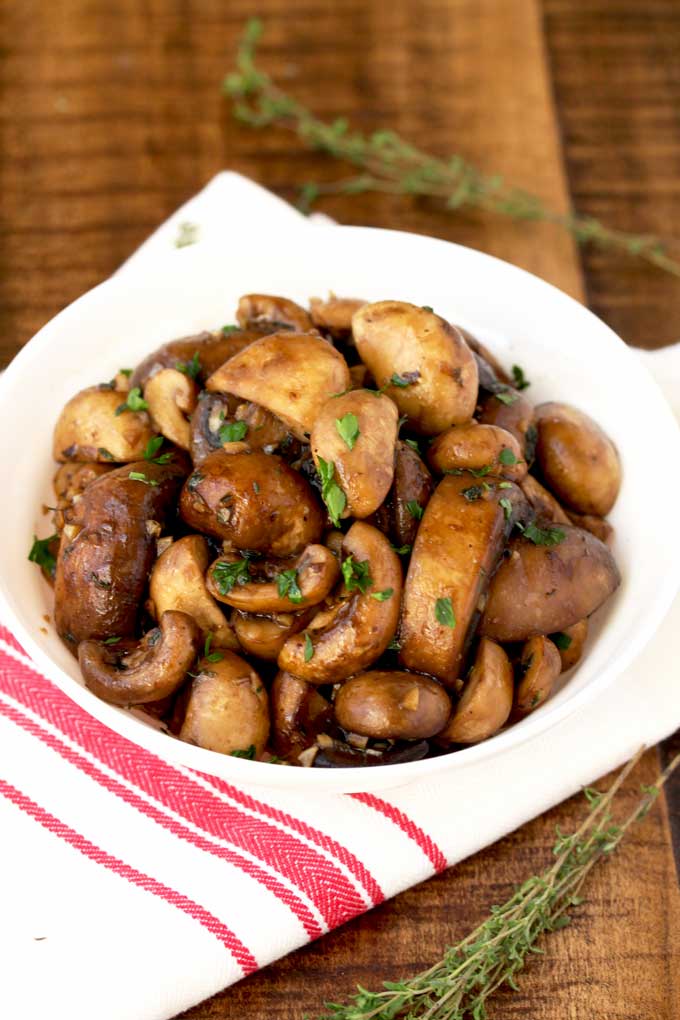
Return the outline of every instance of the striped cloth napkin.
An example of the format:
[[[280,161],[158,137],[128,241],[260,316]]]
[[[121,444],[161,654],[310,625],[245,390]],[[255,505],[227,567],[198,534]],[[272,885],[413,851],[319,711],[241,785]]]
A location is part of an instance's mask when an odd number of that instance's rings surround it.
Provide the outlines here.
[[[0,824],[2,855],[0,871],[0,1012],[10,1020],[153,1020],[167,1018],[503,836],[625,760],[642,742],[653,744],[680,725],[680,706],[674,676],[674,639],[680,625],[679,599],[649,649],[616,683],[616,697],[606,693],[548,733],[487,763],[378,796],[363,794],[311,797],[260,788],[247,789],[161,760],[94,720],[41,675],[7,629],[0,625]],[[181,222],[197,223],[200,241],[266,220],[269,234],[299,214],[278,199],[236,174],[222,174],[167,222],[119,271],[143,273],[145,261],[172,247]],[[680,350],[662,356],[659,382],[671,380],[676,407],[680,394]],[[646,358],[654,371],[657,356]]]

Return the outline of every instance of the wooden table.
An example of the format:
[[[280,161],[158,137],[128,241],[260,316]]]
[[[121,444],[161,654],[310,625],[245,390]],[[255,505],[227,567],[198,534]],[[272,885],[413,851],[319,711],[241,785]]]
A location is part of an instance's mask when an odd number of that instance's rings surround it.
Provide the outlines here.
[[[260,0],[257,9],[267,28],[261,56],[268,69],[323,117],[346,115],[362,129],[390,126],[440,155],[457,149],[508,181],[538,192],[560,209],[575,207],[625,229],[662,233],[680,225],[680,7],[676,0],[400,0]],[[27,0],[0,4],[0,224],[0,355],[4,363],[54,312],[105,277],[180,203],[223,167],[236,168],[289,198],[306,179],[333,180],[345,170],[305,150],[279,131],[256,134],[234,122],[218,88],[252,3],[226,0]],[[492,1016],[560,1020],[566,1017],[669,1020],[680,1016],[680,898],[672,849],[680,847],[680,788],[673,791],[617,856],[594,875],[575,925],[546,942],[546,955],[529,966],[521,992],[498,997]],[[578,798],[552,811],[491,848],[185,1014],[193,1020],[295,1018],[316,1014],[323,1000],[345,996],[357,981],[369,985],[424,966],[473,925],[521,879],[547,862],[556,824],[567,830],[584,810]],[[328,199],[323,208],[340,221],[399,227],[471,244],[522,265],[588,303],[630,343],[653,348],[680,338],[680,282],[614,254],[577,251],[570,239],[547,225],[523,225],[479,215],[450,216],[428,203],[384,196]],[[647,754],[641,781],[658,774],[657,751]]]

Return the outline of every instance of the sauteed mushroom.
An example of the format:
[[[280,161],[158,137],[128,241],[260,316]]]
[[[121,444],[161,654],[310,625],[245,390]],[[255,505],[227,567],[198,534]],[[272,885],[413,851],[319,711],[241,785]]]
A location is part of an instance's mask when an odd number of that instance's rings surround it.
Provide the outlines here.
[[[471,673],[450,722],[437,738],[438,742],[444,744],[472,744],[487,739],[499,730],[509,718],[513,701],[513,676],[511,664],[506,653],[500,646],[484,637],[480,642]]]
[[[443,687],[431,678],[401,671],[374,670],[354,676],[341,686],[334,703],[336,720],[345,730],[375,738],[417,740],[434,736],[444,728],[451,712],[451,701]]]
[[[188,417],[196,407],[198,391],[196,384],[187,374],[168,368],[157,372],[144,386],[144,398],[147,402],[149,413],[156,428],[164,437],[185,450],[190,449],[191,431]]]
[[[55,426],[53,444],[53,457],[58,461],[100,462],[105,463],[136,461],[143,457],[147,444],[154,434],[147,414],[143,411],[133,411],[126,407],[124,396],[108,385],[91,387],[76,394],[65,406]]]
[[[293,561],[277,561],[247,560],[234,553],[219,557],[211,566],[207,575],[207,589],[214,598],[242,611],[254,614],[285,613],[316,605],[325,599],[339,577],[340,569],[337,559],[325,545],[311,544]]]

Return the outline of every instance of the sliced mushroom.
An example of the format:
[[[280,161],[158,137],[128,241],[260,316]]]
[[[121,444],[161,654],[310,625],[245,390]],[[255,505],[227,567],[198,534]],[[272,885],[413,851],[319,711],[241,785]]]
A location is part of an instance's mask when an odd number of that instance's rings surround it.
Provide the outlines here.
[[[131,636],[135,633],[140,606],[150,569],[155,558],[157,530],[174,511],[178,492],[186,471],[186,465],[178,453],[170,463],[160,465],[145,460],[115,469],[87,486],[78,502],[64,512],[65,524],[57,565],[55,591],[55,620],[59,634],[73,650],[81,640]]]
[[[192,683],[184,720],[179,735],[182,740],[219,753],[256,758],[261,756],[269,735],[269,709],[267,693],[259,676],[244,659],[230,651],[224,651],[219,661],[201,660],[197,674]]]
[[[110,643],[92,640],[82,641],[78,647],[79,664],[87,687],[101,699],[116,705],[131,705],[157,701],[173,693],[180,685],[197,656],[201,641],[201,631],[193,619],[184,612],[167,611],[161,617],[159,627],[149,631],[139,643],[130,647],[130,642]]]
[[[521,488],[536,513],[537,519],[541,522],[563,523],[570,524],[570,519],[554,496],[531,475],[527,475],[521,482]]]
[[[374,527],[360,521],[352,525],[343,542],[343,553],[350,566],[344,571],[350,579],[341,589],[334,604],[318,612],[304,632],[287,639],[278,658],[279,667],[314,684],[321,684],[341,680],[369,666],[385,651],[397,628],[402,584],[400,564],[386,537]]]
[[[621,466],[616,448],[611,440],[595,421],[582,411],[563,403],[549,402],[535,408],[538,436],[536,455],[542,474],[550,488],[567,507],[579,513],[604,517],[614,506],[621,484]]]
[[[242,576],[235,585],[232,577],[235,564],[244,563],[237,554],[226,554],[218,558],[211,566],[207,575],[207,588],[214,598],[244,612],[258,614],[287,613],[318,604],[323,601],[335,585],[340,573],[340,567],[336,558],[326,546],[312,543],[294,560],[280,561],[246,560]]]
[[[397,547],[412,546],[418,529],[420,518],[431,496],[433,489],[432,477],[420,456],[407,442],[399,440],[396,446],[394,479],[393,484],[386,500],[378,510],[372,522],[389,536]]]
[[[346,391],[350,385],[349,369],[342,355],[318,335],[295,332],[278,332],[262,338],[231,359],[209,378],[206,385],[210,391],[224,391],[235,394],[243,399],[256,402],[284,421],[296,437],[303,440],[307,438],[323,405],[330,396]]]
[[[497,426],[512,434],[520,444],[523,458],[529,466],[533,462],[537,435],[533,407],[519,391],[509,386],[504,386],[496,393],[488,394],[480,401],[478,419],[481,424]]]
[[[334,701],[335,718],[343,730],[379,739],[419,740],[433,736],[443,730],[451,713],[451,701],[443,687],[431,678],[411,673],[395,671],[373,670],[351,678],[342,685]]]
[[[241,402],[230,394],[210,393],[203,391],[200,396],[190,422],[190,452],[193,463],[196,467],[211,453],[224,446],[220,436],[220,431],[227,420],[233,416]]]
[[[317,469],[321,460],[334,465],[337,479],[346,497],[346,507],[341,516],[362,519],[373,513],[383,502],[392,484],[399,415],[396,405],[388,397],[364,390],[354,390],[328,400],[320,410],[311,432],[310,445]]]
[[[560,632],[589,616],[610,596],[620,583],[620,574],[611,553],[605,545],[587,531],[563,524],[558,527],[564,538],[557,544],[548,546],[534,543],[523,537],[513,539],[508,546],[508,557],[502,562],[491,583],[480,632],[498,641],[521,641],[533,636]]]
[[[429,466],[439,474],[464,470],[476,472],[482,471],[519,482],[527,473],[527,465],[520,445],[513,435],[500,427],[473,423],[454,426],[437,436],[429,447],[427,455]]]
[[[560,632],[551,634],[551,640],[556,646],[560,655],[562,672],[566,672],[578,663],[582,657],[588,634],[588,621],[584,619]]]
[[[135,370],[130,380],[131,387],[144,387],[148,379],[164,368],[170,368],[188,371],[195,375],[198,382],[202,383],[225,362],[261,336],[267,331],[259,327],[243,330],[231,325],[212,332],[205,331],[197,335],[181,338],[164,344],[141,362]]]
[[[523,646],[519,665],[520,679],[515,692],[514,707],[514,715],[522,718],[547,700],[562,669],[560,654],[554,643],[546,636],[536,636],[529,639]]]
[[[407,415],[409,426],[420,435],[435,435],[452,425],[469,421],[474,413],[478,388],[478,374],[475,359],[459,331],[430,310],[399,301],[383,301],[365,305],[353,316],[353,334],[361,359],[369,368],[377,383],[395,403],[401,413]]]
[[[206,588],[205,575],[210,559],[208,544],[204,536],[188,535],[172,543],[157,559],[152,569],[149,584],[150,597],[156,619],[160,619],[167,610],[174,610],[186,613],[194,619],[205,635],[212,634],[212,645],[218,648],[240,649],[232,628],[219,607]]]
[[[268,454],[277,453],[284,455],[288,461],[295,459],[301,451],[300,443],[296,440],[288,426],[284,422],[269,411],[259,405],[252,402],[246,402],[238,405],[234,415],[234,422],[243,422],[247,428],[244,438],[251,450],[261,450]]]
[[[328,701],[320,695],[314,686],[288,673],[280,671],[275,678],[270,693],[273,743],[277,754],[287,758],[295,758],[303,750],[313,744],[316,738],[332,720],[332,708]]]
[[[160,371],[147,381],[144,388],[144,398],[148,404],[149,413],[156,428],[164,437],[183,449],[189,450],[191,443],[191,429],[188,417],[194,410],[197,402],[198,388],[195,382],[187,375],[175,369],[168,368]]]
[[[471,672],[450,722],[437,738],[437,742],[445,745],[478,743],[494,735],[507,721],[512,708],[514,691],[513,672],[508,656],[500,646],[484,637],[480,642]]]
[[[81,391],[69,400],[63,409],[55,426],[53,442],[53,457],[58,461],[98,462],[102,463],[131,462],[142,458],[147,445],[154,434],[149,417],[144,411],[137,412],[126,409],[124,397],[108,385],[91,387]]]
[[[304,611],[296,613],[280,613],[265,615],[256,615],[248,613],[235,612],[232,617],[232,624],[239,642],[244,652],[266,661],[275,662],[284,644],[290,636],[303,630],[314,614],[314,607],[310,607]]]
[[[488,584],[503,551],[505,540],[515,512],[515,504],[524,501],[520,491],[512,482],[501,490],[490,475],[476,485],[469,476],[447,476],[440,483],[428,504],[417,534],[405,584],[400,637],[401,644],[400,661],[408,668],[433,675],[450,685],[459,677],[468,644],[474,634]]]
[[[240,298],[237,311],[237,319],[242,328],[249,328],[266,326],[273,331],[278,331],[282,328],[304,333],[314,329],[314,324],[308,312],[302,307],[291,300],[280,296],[257,294],[248,294]]]
[[[352,317],[366,302],[360,299],[350,298],[343,298],[330,294],[327,301],[317,297],[313,297],[309,300],[311,319],[316,327],[339,340],[344,340],[351,336],[352,328]]]

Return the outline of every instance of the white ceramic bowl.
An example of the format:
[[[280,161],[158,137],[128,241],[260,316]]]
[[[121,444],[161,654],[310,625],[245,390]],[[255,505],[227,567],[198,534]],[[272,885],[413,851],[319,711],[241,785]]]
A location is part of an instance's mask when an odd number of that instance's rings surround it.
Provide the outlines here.
[[[261,784],[311,792],[373,790],[399,785],[439,772],[460,769],[526,741],[573,713],[615,680],[651,637],[667,610],[680,581],[680,544],[676,539],[680,476],[668,466],[680,463],[680,432],[657,386],[625,345],[587,309],[536,277],[484,254],[431,238],[390,231],[350,227],[311,227],[303,222],[281,239],[242,240],[215,250],[200,245],[170,252],[141,275],[114,277],[82,297],[45,326],[20,353],[0,380],[0,468],[8,489],[0,507],[0,608],[6,621],[43,672],[93,716],[159,756],[237,782]],[[506,364],[520,363],[532,384],[528,394],[534,402],[553,399],[571,402],[593,415],[616,441],[623,461],[624,485],[611,518],[617,533],[615,553],[624,580],[619,590],[597,617],[586,656],[557,694],[532,715],[488,741],[453,754],[414,763],[366,769],[328,770],[283,768],[220,755],[181,742],[158,731],[143,715],[106,705],[83,687],[77,664],[42,617],[52,609],[52,595],[36,567],[26,559],[34,531],[43,536],[52,529],[39,507],[52,501],[51,433],[65,400],[81,388],[110,378],[120,366],[132,366],[164,341],[232,321],[238,296],[248,292],[278,293],[301,301],[329,290],[374,300],[395,298],[433,306],[442,316],[471,329],[489,344]]]

